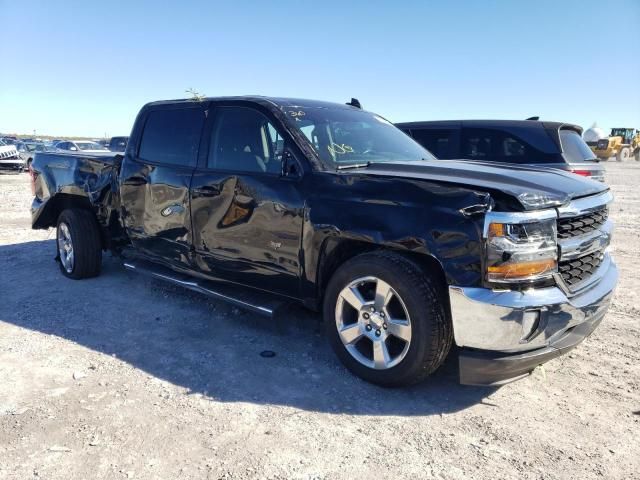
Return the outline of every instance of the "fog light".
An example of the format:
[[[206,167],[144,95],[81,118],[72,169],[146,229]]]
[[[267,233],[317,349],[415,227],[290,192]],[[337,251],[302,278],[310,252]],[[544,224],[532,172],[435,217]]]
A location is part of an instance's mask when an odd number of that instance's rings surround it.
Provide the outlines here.
[[[522,317],[522,329],[523,335],[520,341],[527,342],[536,331],[539,325],[540,319],[540,312],[536,310],[532,311],[527,311],[523,312]]]

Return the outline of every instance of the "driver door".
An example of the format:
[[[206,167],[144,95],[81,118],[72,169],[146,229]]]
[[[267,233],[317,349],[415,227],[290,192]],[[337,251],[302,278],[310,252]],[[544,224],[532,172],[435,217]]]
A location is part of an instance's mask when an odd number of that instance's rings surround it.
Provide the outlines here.
[[[285,142],[283,137],[266,114],[251,107],[224,105],[215,108],[210,127],[208,157],[194,174],[190,193],[192,213],[193,235],[197,266],[204,274],[295,297],[299,294],[301,262],[301,242],[304,202],[299,178],[283,177],[282,170]]]

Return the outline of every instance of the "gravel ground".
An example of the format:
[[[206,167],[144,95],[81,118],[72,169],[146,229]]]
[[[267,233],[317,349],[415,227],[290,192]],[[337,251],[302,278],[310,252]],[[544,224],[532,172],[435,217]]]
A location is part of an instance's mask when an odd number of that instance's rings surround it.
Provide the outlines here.
[[[498,389],[467,387],[456,384],[455,362],[451,360],[427,382],[407,390],[386,390],[369,385],[346,372],[331,352],[320,331],[319,316],[296,308],[272,322],[179,288],[173,288],[125,271],[116,259],[106,256],[101,277],[78,282],[62,277],[54,260],[54,231],[30,231],[28,175],[0,174],[0,433],[0,479],[39,479],[342,478],[514,478],[539,479],[640,478],[640,274],[640,163],[607,163],[607,178],[617,198],[611,210],[617,225],[613,245],[622,277],[612,309],[597,331],[569,355],[553,360],[527,378]],[[261,358],[260,351],[275,350],[275,358]]]

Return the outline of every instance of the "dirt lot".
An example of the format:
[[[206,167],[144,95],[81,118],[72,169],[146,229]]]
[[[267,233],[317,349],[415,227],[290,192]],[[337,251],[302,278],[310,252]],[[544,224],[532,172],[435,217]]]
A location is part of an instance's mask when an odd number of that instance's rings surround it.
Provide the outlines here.
[[[384,390],[359,381],[340,366],[320,333],[319,316],[296,309],[271,322],[192,293],[125,272],[116,259],[106,256],[101,277],[79,282],[62,277],[54,260],[54,232],[30,231],[28,175],[0,173],[0,479],[39,479],[340,478],[529,478],[534,479],[640,478],[640,194],[640,163],[607,163],[607,176],[617,199],[612,209],[617,226],[613,248],[622,275],[613,308],[599,329],[571,354],[551,362],[528,378],[497,389],[465,387],[456,384],[455,362],[451,361],[426,383],[406,390]],[[275,358],[261,358],[260,351],[275,350]]]

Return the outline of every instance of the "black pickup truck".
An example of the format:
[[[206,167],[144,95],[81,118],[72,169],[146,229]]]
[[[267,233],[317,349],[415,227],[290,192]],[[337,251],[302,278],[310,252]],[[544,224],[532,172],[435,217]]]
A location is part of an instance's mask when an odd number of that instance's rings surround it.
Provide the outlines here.
[[[219,298],[266,315],[274,315],[281,306],[294,301],[322,312],[329,340],[343,364],[362,378],[388,387],[418,382],[438,368],[456,343],[462,384],[494,385],[525,376],[536,366],[573,348],[596,328],[608,308],[618,275],[608,251],[612,226],[607,213],[612,196],[605,184],[557,170],[451,160],[435,161],[430,153],[379,115],[361,110],[355,101],[345,105],[305,100],[257,97],[232,97],[154,102],[143,107],[136,120],[124,155],[38,153],[33,163],[33,229],[57,228],[57,257],[63,275],[75,279],[99,275],[103,251],[111,250],[123,259],[125,267]]]

